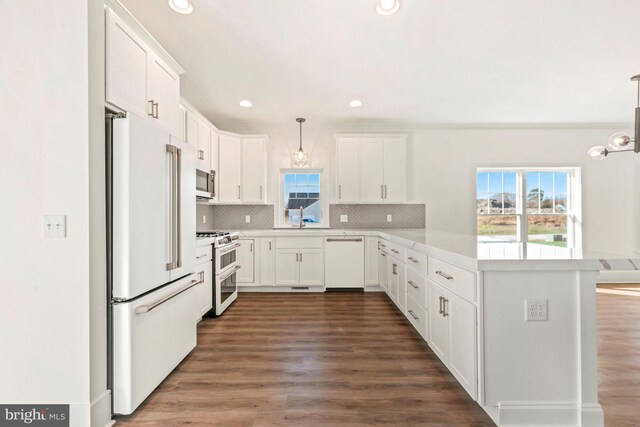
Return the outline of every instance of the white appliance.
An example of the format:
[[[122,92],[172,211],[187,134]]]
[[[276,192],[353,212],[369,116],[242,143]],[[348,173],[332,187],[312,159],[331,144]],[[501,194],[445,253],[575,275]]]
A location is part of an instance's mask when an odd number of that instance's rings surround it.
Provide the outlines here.
[[[207,314],[207,316],[220,316],[237,298],[237,271],[241,268],[237,263],[237,249],[241,246],[237,241],[239,237],[238,233],[211,231],[213,232],[200,232],[196,234],[198,238],[213,238],[213,278],[214,288],[212,294],[213,295],[212,308]]]
[[[364,284],[365,280],[364,275],[364,238],[360,236],[329,236],[325,238],[325,288],[351,288],[364,289]]]
[[[216,194],[215,189],[216,171],[211,170],[207,173],[198,169],[196,172],[196,196],[199,201],[211,201],[215,200]]]
[[[196,154],[194,149],[146,119],[128,113],[126,118],[107,114],[107,191],[108,197],[107,216],[109,235],[108,281],[109,315],[109,386],[112,391],[114,414],[131,414],[196,345],[196,320],[197,306],[195,285],[200,283],[195,278],[195,170]]]

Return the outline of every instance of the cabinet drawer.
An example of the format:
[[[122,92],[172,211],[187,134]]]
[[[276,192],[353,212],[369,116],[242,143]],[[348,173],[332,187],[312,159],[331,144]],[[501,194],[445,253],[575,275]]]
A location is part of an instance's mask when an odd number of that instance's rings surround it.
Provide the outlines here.
[[[393,243],[387,241],[386,243],[385,241],[386,247],[387,254],[388,253],[393,257],[403,262],[405,261],[405,257],[404,254],[405,248],[400,245]]]
[[[419,304],[410,296],[407,299],[407,310],[406,315],[408,319],[421,336],[426,339],[427,323],[427,313],[425,309]]]
[[[429,258],[428,265],[428,278],[457,294],[471,301],[476,301],[476,282],[474,273],[450,264],[435,258]]]
[[[209,262],[212,260],[212,245],[209,245],[201,247],[196,247],[196,264],[199,264]]]
[[[323,237],[277,237],[276,240],[276,249],[287,249],[310,248],[323,248]]]
[[[406,250],[406,262],[407,266],[411,267],[424,274],[427,274],[427,257],[426,255],[411,249],[407,248]]]
[[[426,278],[420,274],[409,268],[407,268],[406,273],[407,286],[406,287],[408,296],[414,299],[414,301],[423,307],[427,307],[427,289]]]

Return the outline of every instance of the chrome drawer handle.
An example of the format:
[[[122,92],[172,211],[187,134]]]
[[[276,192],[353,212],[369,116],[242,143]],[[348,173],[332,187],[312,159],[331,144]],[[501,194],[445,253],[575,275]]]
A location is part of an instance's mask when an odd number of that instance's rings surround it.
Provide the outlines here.
[[[444,297],[440,296],[439,297],[439,314],[443,314],[444,310],[443,309],[443,303]]]
[[[415,320],[419,320],[419,317],[416,315],[415,314],[412,310],[408,310],[408,311]]]
[[[408,257],[408,261],[409,260],[415,263],[419,263],[419,260],[416,259],[412,257]]]
[[[201,255],[196,257],[198,259],[208,256],[207,255],[209,254],[205,254]]]
[[[394,249],[391,249],[391,251],[397,254],[401,253],[400,252]]]
[[[416,285],[415,284],[413,281],[409,280],[408,282],[413,288],[417,289],[420,287]]]
[[[436,271],[435,273],[443,277],[448,280],[452,280],[454,277],[447,274],[447,273],[440,271]]]
[[[447,306],[446,305],[449,301],[449,300],[443,297],[443,310],[442,315],[445,317],[449,316],[449,314],[446,310]]]

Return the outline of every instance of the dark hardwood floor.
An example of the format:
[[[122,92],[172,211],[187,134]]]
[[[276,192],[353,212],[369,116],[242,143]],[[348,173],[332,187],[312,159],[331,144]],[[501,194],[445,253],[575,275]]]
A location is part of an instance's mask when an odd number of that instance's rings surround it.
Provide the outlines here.
[[[362,426],[377,425],[412,426],[494,426],[493,422],[467,394],[384,294],[350,292],[317,294],[242,294],[220,319],[204,319],[199,326],[197,347],[132,416],[119,419],[118,426],[178,426],[182,425],[231,426]]]
[[[635,426],[640,426],[640,285],[628,286],[599,286],[597,295],[598,333],[599,399],[605,414],[605,425],[618,427]]]

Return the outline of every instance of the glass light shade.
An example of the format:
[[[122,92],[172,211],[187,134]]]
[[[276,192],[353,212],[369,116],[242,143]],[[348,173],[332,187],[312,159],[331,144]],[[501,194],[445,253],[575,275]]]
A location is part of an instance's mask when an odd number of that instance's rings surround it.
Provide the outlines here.
[[[611,135],[608,140],[608,146],[614,150],[623,149],[627,148],[633,139],[626,134],[622,132],[618,132]]]
[[[169,0],[169,6],[175,11],[182,14],[189,14],[193,12],[193,7],[191,3],[187,0]]]
[[[376,7],[377,13],[381,15],[390,15],[398,11],[400,7],[400,0],[380,0]]]
[[[596,160],[600,160],[604,159],[607,155],[608,153],[605,147],[603,146],[593,146],[595,147],[591,147],[588,151],[588,155],[593,159]]]
[[[380,0],[380,8],[386,11],[392,10],[396,3],[396,0]]]
[[[300,149],[299,150],[295,152],[292,156],[292,165],[295,167],[307,167],[309,164],[309,155],[304,150]]]

